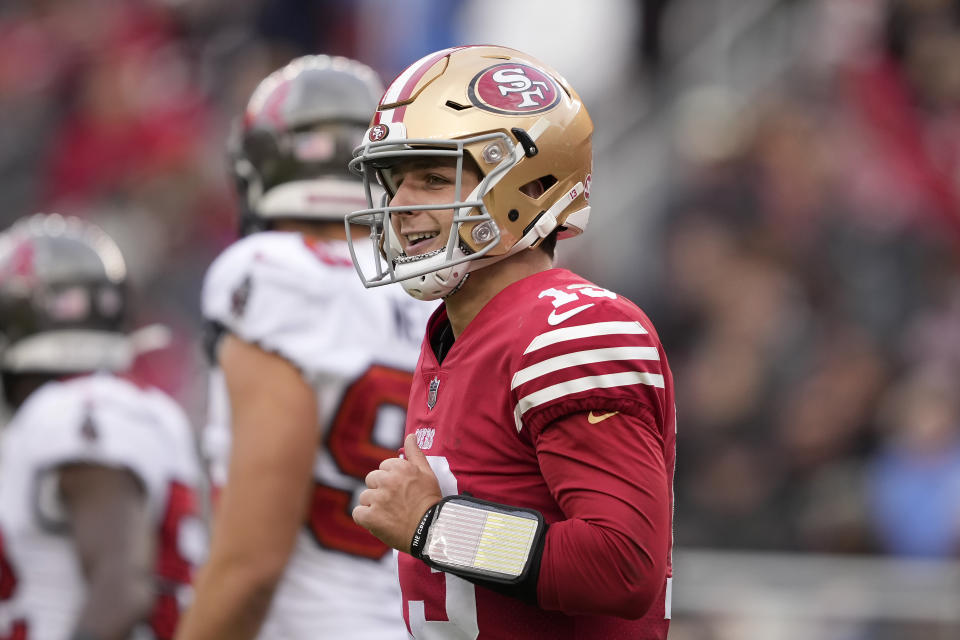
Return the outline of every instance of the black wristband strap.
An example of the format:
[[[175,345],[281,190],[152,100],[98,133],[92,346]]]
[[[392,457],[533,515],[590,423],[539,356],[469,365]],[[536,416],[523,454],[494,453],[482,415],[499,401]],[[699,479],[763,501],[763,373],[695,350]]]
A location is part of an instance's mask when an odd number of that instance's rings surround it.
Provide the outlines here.
[[[423,547],[424,547],[429,529],[440,503],[438,502],[432,506],[425,512],[416,529],[410,544],[410,555],[418,559],[422,558]]]

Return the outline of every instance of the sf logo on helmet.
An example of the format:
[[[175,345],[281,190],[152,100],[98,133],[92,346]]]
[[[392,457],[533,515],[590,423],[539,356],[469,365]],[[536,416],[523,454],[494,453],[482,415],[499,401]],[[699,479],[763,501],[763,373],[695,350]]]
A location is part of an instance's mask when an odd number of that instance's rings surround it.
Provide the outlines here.
[[[371,128],[369,135],[369,139],[374,142],[382,140],[386,138],[389,132],[389,128],[384,124],[378,124]]]
[[[518,93],[523,99],[516,107],[522,108],[533,106],[542,106],[544,99],[543,90],[548,87],[547,82],[531,80],[524,72],[523,66],[514,68],[500,69],[492,74],[492,78],[501,94],[505,96],[511,93]],[[533,100],[534,94],[540,100]]]
[[[533,114],[549,110],[558,104],[560,97],[560,91],[551,77],[534,67],[522,64],[501,63],[483,70],[472,79],[468,91],[468,96],[474,105],[488,111],[504,114]]]

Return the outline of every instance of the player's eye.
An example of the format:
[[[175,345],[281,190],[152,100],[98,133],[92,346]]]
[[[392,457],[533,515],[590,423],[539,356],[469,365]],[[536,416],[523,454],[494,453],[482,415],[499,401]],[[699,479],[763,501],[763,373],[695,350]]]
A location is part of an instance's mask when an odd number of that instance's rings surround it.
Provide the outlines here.
[[[427,185],[434,186],[444,186],[452,183],[449,177],[438,173],[430,173],[425,177],[425,181]]]

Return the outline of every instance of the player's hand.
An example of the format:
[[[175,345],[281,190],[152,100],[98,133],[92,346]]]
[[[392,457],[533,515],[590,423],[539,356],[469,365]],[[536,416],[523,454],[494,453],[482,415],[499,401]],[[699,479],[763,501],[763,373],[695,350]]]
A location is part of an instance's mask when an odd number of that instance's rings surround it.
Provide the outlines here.
[[[367,488],[360,494],[357,505],[352,512],[356,523],[367,529],[384,543],[398,550],[409,553],[412,538],[421,518],[427,510],[442,498],[438,481],[425,456],[419,448],[414,433],[406,437],[404,444],[405,458],[390,458],[383,461],[378,469],[371,472],[366,476]]]

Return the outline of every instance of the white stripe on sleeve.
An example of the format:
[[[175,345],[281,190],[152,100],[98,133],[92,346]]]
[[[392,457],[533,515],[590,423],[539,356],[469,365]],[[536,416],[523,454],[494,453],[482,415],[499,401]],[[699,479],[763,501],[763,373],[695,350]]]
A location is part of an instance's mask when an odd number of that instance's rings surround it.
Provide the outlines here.
[[[621,347],[605,348],[581,351],[563,355],[548,359],[520,370],[513,376],[511,388],[514,389],[523,384],[538,377],[566,368],[600,362],[630,360],[659,360],[659,354],[655,347],[643,346],[645,347]]]
[[[553,344],[560,342],[582,338],[605,335],[624,334],[640,335],[648,333],[637,321],[610,321],[567,327],[546,332],[539,335],[529,344],[525,351],[524,355]]]
[[[645,384],[664,389],[664,379],[662,375],[644,372],[631,371],[597,376],[590,376],[562,382],[539,390],[520,399],[514,410],[515,421],[518,432],[522,429],[521,419],[524,413],[533,408],[550,401],[568,395],[591,389],[607,388],[640,384]]]

